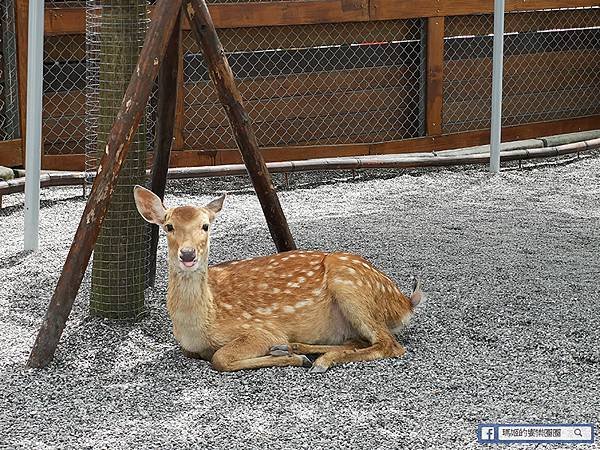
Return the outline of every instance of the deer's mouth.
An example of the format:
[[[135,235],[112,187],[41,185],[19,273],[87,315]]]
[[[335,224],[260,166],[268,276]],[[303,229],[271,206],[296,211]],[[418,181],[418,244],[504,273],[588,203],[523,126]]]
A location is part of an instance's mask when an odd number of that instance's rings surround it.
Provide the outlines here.
[[[198,261],[199,260],[195,259],[191,261],[184,261],[180,259],[179,261],[180,263],[181,268],[184,270],[191,270],[195,269],[198,265]]]

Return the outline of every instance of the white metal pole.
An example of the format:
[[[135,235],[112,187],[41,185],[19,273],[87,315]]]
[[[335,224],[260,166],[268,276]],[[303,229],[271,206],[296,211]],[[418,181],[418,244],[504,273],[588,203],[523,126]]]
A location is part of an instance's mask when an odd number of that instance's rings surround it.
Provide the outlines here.
[[[493,63],[492,94],[491,140],[490,143],[490,171],[493,173],[500,173],[501,130],[502,124],[503,73],[504,51],[504,29],[505,7],[505,0],[495,0],[494,21]]]
[[[40,178],[41,164],[41,146],[42,110],[43,66],[44,0],[29,0],[28,40],[27,106],[26,117],[26,153],[25,206],[24,229],[24,247],[26,251],[38,249],[39,243]]]

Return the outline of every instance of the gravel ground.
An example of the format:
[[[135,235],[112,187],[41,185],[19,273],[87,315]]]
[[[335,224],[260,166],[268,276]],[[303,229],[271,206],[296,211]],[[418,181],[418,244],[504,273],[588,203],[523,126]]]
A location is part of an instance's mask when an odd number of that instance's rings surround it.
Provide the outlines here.
[[[600,423],[600,310],[599,279],[600,160],[597,156],[568,164],[509,171],[493,178],[481,168],[431,171],[361,173],[356,180],[339,173],[295,176],[280,197],[300,248],[351,251],[369,258],[408,291],[412,273],[422,277],[429,301],[399,338],[408,350],[402,359],[344,365],[317,377],[300,368],[276,368],[225,374],[214,372],[206,362],[185,359],[175,345],[165,307],[166,280],[165,241],[161,238],[157,287],[147,292],[148,315],[138,324],[121,324],[87,317],[89,278],[85,279],[52,366],[43,370],[27,370],[25,363],[84,206],[79,189],[59,188],[43,191],[41,250],[34,254],[22,254],[22,196],[9,196],[0,218],[0,448],[210,448],[271,449],[321,448],[460,449],[477,448],[475,431],[479,422]],[[202,203],[224,188],[233,192],[213,230],[212,263],[274,252],[258,203],[244,179],[171,183],[166,204]]]

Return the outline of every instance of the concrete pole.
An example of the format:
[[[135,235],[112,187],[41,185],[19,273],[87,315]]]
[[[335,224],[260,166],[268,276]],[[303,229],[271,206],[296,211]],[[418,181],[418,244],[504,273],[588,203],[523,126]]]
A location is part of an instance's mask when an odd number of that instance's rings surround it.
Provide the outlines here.
[[[27,87],[26,136],[26,159],[25,166],[26,170],[25,191],[24,244],[24,250],[29,251],[37,251],[39,243],[40,178],[41,162],[42,97],[43,79],[44,1],[36,0],[29,1]]]
[[[504,28],[505,6],[505,0],[495,0],[494,25],[493,60],[492,99],[491,133],[490,150],[490,171],[493,173],[500,173],[500,168],[501,133],[502,121],[502,106],[504,47]]]

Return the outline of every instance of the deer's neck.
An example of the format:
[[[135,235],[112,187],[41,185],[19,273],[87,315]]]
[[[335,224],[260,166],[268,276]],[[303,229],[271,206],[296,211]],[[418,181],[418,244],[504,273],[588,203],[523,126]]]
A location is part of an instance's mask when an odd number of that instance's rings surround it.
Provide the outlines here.
[[[208,265],[199,270],[192,273],[183,273],[173,268],[169,267],[169,275],[167,307],[174,322],[178,321],[187,320],[193,321],[199,324],[205,323],[206,324],[210,323],[214,314],[214,298],[208,282]]]

